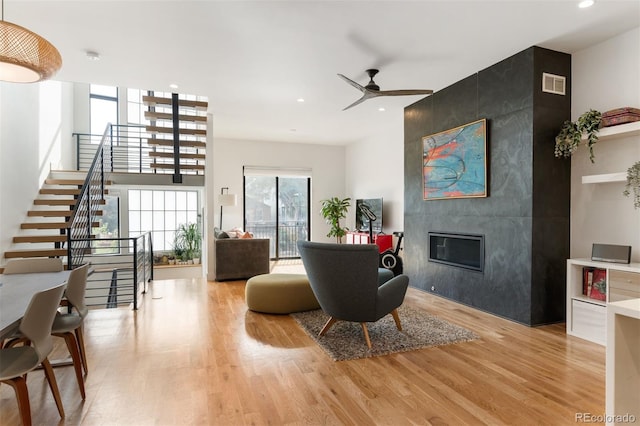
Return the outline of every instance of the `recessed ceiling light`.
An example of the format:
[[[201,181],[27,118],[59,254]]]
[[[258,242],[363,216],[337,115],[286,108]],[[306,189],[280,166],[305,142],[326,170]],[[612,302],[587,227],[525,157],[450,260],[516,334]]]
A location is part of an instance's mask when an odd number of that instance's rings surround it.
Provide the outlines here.
[[[380,107],[379,106],[378,111],[382,112],[386,111],[384,107]]]
[[[302,98],[298,98],[297,101],[297,102],[302,103],[306,101]]]
[[[594,0],[582,0],[578,5],[579,8],[587,8],[593,6],[595,2]]]
[[[86,51],[86,55],[87,59],[92,61],[96,61],[100,60],[100,56],[98,52],[92,51]]]
[[[168,85],[170,86],[169,87],[172,89],[178,89],[179,86],[177,84],[173,83]]]

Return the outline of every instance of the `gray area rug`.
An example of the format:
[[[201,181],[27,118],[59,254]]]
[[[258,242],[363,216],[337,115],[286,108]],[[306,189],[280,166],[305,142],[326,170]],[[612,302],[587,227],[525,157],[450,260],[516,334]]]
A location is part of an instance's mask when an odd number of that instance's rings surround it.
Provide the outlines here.
[[[316,310],[291,314],[307,334],[316,341],[321,348],[335,361],[339,361],[378,356],[407,351],[433,346],[437,346],[469,341],[479,339],[478,335],[466,329],[433,316],[424,311],[402,305],[398,310],[403,331],[398,331],[391,315],[386,316],[374,323],[366,323],[372,344],[371,350],[367,347],[360,323],[339,321],[323,336],[319,338],[318,334],[329,317],[321,310]]]

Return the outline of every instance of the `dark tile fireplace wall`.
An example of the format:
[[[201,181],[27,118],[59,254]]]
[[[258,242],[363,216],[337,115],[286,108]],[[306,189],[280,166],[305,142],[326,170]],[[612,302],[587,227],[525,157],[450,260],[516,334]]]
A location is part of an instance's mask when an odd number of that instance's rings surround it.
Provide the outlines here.
[[[405,108],[404,130],[405,144],[405,215],[404,272],[409,275],[412,286],[527,325],[536,325],[565,321],[566,260],[569,253],[570,160],[554,158],[554,138],[564,121],[570,119],[571,55],[536,47],[531,47]],[[487,157],[489,197],[481,198],[424,201],[422,195],[422,137],[459,126],[483,118],[488,120],[488,150]],[[483,235],[485,247],[484,272],[479,272],[428,261],[429,232],[440,232]],[[565,96],[542,92],[542,72],[567,76],[567,92]]]

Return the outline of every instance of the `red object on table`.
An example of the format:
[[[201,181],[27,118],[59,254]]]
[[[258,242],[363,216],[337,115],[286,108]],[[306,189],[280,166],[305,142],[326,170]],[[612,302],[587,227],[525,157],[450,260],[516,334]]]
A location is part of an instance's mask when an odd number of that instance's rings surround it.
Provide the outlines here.
[[[374,236],[374,241],[379,247],[379,252],[382,253],[387,250],[392,249],[393,245],[393,239],[392,235],[380,234]]]

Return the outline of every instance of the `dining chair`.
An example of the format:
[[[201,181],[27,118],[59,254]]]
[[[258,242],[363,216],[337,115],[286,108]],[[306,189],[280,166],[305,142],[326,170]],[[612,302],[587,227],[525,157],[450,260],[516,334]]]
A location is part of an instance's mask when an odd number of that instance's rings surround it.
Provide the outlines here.
[[[82,372],[83,368],[85,374],[88,372],[82,327],[85,318],[89,311],[85,302],[85,296],[89,264],[87,263],[70,272],[65,293],[65,299],[73,311],[67,314],[57,313],[53,322],[51,334],[55,336],[64,338],[68,349],[72,359],[75,372],[82,399],[85,399],[84,379]]]
[[[52,367],[47,357],[51,352],[53,348],[51,333],[53,321],[63,293],[65,284],[61,284],[34,294],[19,325],[20,332],[30,341],[30,345],[20,346],[0,349],[0,382],[8,384],[14,388],[23,425],[27,426],[31,425],[31,414],[28,391],[26,381],[26,374],[41,365],[43,368],[61,418],[65,416],[60,394]]]
[[[62,260],[59,258],[26,258],[22,259],[10,259],[7,263],[4,268],[3,274],[20,274],[27,273],[50,272],[59,272],[64,270]]]

